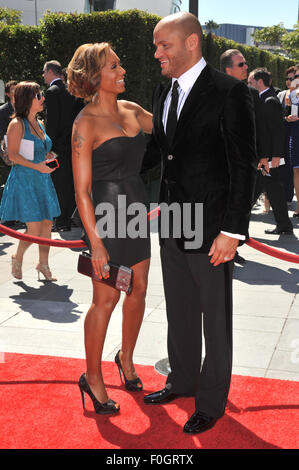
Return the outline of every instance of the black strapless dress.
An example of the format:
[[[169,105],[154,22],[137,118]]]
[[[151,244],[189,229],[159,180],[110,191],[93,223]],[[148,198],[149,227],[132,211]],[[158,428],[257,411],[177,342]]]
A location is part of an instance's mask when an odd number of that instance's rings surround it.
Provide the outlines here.
[[[144,134],[141,130],[135,137],[120,136],[108,140],[92,151],[92,195],[98,231],[100,226],[108,236],[104,237],[99,233],[110,257],[111,262],[124,265],[130,267],[150,257],[151,253],[150,242],[150,232],[148,218],[140,216],[142,207],[145,216],[148,203],[148,199],[145,187],[140,175],[140,171],[146,143]],[[83,238],[90,248],[88,237],[85,233]],[[127,209],[133,203],[140,203],[131,207],[128,216]],[[133,211],[137,208],[137,212]]]

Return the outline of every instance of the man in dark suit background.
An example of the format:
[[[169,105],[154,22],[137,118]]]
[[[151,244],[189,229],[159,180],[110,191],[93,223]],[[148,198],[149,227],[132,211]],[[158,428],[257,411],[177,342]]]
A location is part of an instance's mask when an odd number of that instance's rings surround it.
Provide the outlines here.
[[[226,51],[221,55],[220,60],[220,70],[225,73],[239,80],[247,82],[248,69],[248,65],[244,56],[239,50],[235,49],[231,49]],[[256,143],[257,153],[258,159],[261,158],[260,149],[260,140],[264,132],[263,123],[261,117],[260,103],[259,94],[257,90],[249,85],[249,90],[251,94],[253,102],[255,115],[256,135]]]
[[[232,361],[232,283],[233,261],[238,244],[247,237],[256,171],[255,133],[253,105],[247,85],[212,68],[202,57],[202,28],[196,17],[190,13],[182,12],[163,18],[154,29],[155,58],[160,62],[162,75],[172,79],[166,87],[158,86],[153,101],[154,126],[153,135],[144,159],[143,170],[152,168],[162,159],[162,172],[159,201],[169,205],[176,202],[181,208],[186,203],[191,211],[191,221],[196,224],[196,211],[199,204],[203,206],[203,224],[196,228],[195,235],[202,231],[202,246],[188,246],[189,236],[184,233],[163,239],[162,232],[164,221],[161,213],[160,229],[161,257],[168,323],[168,354],[171,371],[167,378],[165,388],[144,397],[145,404],[162,404],[186,395],[195,397],[195,412],[184,426],[184,433],[199,433],[211,428],[224,413],[231,379]],[[202,366],[202,314],[204,330],[206,355]],[[179,227],[172,225],[173,232]]]
[[[46,92],[45,97],[47,118],[46,121],[46,132],[52,140],[52,150],[58,154],[59,168],[51,174],[57,194],[61,210],[61,214],[55,221],[55,225],[54,230],[63,231],[69,231],[71,228],[71,217],[75,208],[75,201],[73,179],[71,157],[71,138],[73,121],[82,107],[81,102],[70,94],[62,80],[62,69],[61,64],[57,61],[53,60],[45,63],[43,70],[44,81],[49,87]]]
[[[264,133],[259,140],[261,157],[258,168],[265,168],[258,172],[254,200],[255,202],[265,188],[269,201],[272,207],[276,225],[275,229],[266,229],[264,233],[281,235],[294,233],[292,223],[288,215],[288,210],[285,192],[281,178],[279,166],[284,163],[285,151],[285,131],[283,109],[281,104],[274,90],[271,86],[272,80],[271,74],[266,68],[257,68],[250,73],[248,79],[248,84],[256,89],[259,93],[261,104],[260,109],[261,117],[264,127]]]
[[[15,88],[18,82],[14,80],[9,80],[5,85],[5,94],[7,99],[6,103],[0,106],[0,142],[2,142],[7,131],[8,126],[11,120],[11,117],[14,111],[14,96]],[[7,221],[3,224],[10,227],[19,227],[24,225],[17,221]]]
[[[7,98],[7,102],[4,104],[0,106],[0,140],[1,142],[4,137],[6,133],[12,115],[14,111],[14,94],[15,88],[17,84],[17,81],[13,80],[11,80],[5,84],[5,94]]]
[[[237,49],[229,49],[222,54],[220,58],[220,70],[224,73],[233,77],[239,80],[247,82],[248,66],[246,60],[241,52]],[[260,101],[258,92],[255,88],[249,87],[249,89],[253,101],[255,118],[256,136],[256,143],[257,155],[259,159],[260,153],[260,147],[259,140],[264,133],[263,128],[263,123],[261,119],[260,106]],[[234,261],[239,264],[244,264],[245,260],[237,251]]]

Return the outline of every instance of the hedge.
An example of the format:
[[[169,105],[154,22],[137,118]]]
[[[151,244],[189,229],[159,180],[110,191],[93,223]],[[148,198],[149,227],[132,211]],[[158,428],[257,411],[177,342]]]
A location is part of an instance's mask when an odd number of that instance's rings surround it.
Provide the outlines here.
[[[121,96],[125,99],[133,100],[150,110],[152,93],[155,86],[161,79],[159,63],[154,59],[154,50],[152,33],[156,23],[161,19],[156,15],[150,14],[135,9],[126,11],[113,10],[88,14],[78,14],[50,13],[45,16],[40,26],[24,26],[20,25],[8,26],[0,23],[0,78],[5,82],[11,79],[22,80],[34,80],[44,87],[42,75],[43,66],[45,61],[55,59],[61,62],[63,67],[67,66],[77,47],[83,43],[109,41],[118,55],[127,73],[126,92]],[[255,47],[245,46],[209,33],[203,37],[203,55],[214,67],[219,68],[219,58],[222,52],[229,48],[239,48],[244,55],[249,65],[249,70],[259,66],[265,66],[273,73],[273,84],[281,88],[285,88],[284,77],[285,70],[293,61],[262,51]],[[9,169],[0,162],[0,187],[6,180]]]

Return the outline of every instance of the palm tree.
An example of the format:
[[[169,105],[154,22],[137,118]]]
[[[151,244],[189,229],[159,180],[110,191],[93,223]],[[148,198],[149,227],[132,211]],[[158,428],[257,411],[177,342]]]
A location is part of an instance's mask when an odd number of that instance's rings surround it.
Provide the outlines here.
[[[210,20],[205,23],[206,29],[208,33],[214,32],[219,28],[219,24],[217,24],[214,20]]]

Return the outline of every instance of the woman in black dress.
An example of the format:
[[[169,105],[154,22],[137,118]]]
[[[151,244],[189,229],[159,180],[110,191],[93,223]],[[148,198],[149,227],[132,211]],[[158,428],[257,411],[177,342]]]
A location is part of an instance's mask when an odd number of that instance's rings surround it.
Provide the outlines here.
[[[119,59],[108,43],[83,44],[76,51],[67,69],[69,91],[74,95],[89,101],[74,122],[72,141],[72,160],[77,207],[85,230],[86,240],[91,252],[93,269],[101,277],[107,277],[104,267],[109,261],[131,267],[133,271],[133,286],[131,294],[125,297],[123,304],[122,347],[114,359],[123,376],[127,390],[142,391],[142,383],[135,371],[133,363],[133,353],[143,318],[150,257],[150,237],[148,229],[146,238],[133,238],[128,235],[117,236],[119,227],[118,214],[132,203],[143,203],[145,208],[147,201],[145,188],[139,174],[145,149],[145,138],[143,132],[152,133],[152,115],[135,103],[117,99],[117,95],[125,91],[125,72],[120,63]],[[90,395],[97,413],[116,413],[120,406],[108,397],[105,387],[101,369],[101,358],[108,324],[112,313],[120,297],[119,291],[101,282],[93,281],[93,300],[85,320],[85,346],[87,367],[86,374],[82,374],[78,384],[84,399],[84,391]],[[114,210],[116,226],[115,230],[116,236],[105,238],[99,236],[100,206],[109,203]],[[128,215],[125,221],[127,227],[131,219]]]

